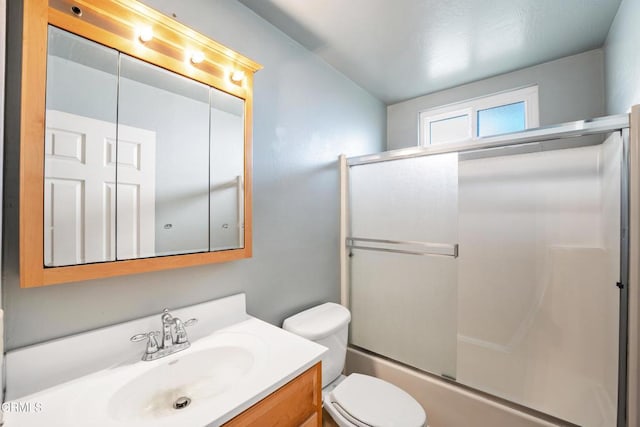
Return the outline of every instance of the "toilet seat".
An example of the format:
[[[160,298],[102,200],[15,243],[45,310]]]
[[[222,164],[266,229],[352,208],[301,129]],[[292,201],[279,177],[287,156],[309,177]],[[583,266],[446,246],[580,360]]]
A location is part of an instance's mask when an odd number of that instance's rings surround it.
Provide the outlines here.
[[[426,422],[426,416],[424,410],[410,395],[399,388],[387,382],[374,377],[358,374],[351,374],[326,396],[325,404],[329,404],[346,420],[355,426],[362,427],[378,426],[385,427],[423,427]]]

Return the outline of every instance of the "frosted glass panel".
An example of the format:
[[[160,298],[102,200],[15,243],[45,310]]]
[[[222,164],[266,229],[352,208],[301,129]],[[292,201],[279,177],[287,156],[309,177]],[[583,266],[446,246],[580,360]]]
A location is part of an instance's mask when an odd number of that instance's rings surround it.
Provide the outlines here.
[[[462,383],[535,409],[581,426],[614,426],[617,395],[618,302],[619,292],[615,285],[619,275],[620,137],[617,133],[602,145],[572,149],[464,161],[459,164],[459,259],[457,380]]]
[[[457,260],[451,257],[437,257],[352,249],[351,266],[351,305],[352,313],[351,336],[352,344],[430,372],[455,377],[457,321]],[[352,167],[350,171],[351,191],[351,237],[449,244],[457,244],[457,154],[442,155],[400,160]]]
[[[457,262],[454,258],[420,256],[353,249],[351,260],[352,288],[351,303],[352,317],[350,343],[426,371],[455,378],[456,374],[457,292]]]
[[[421,241],[435,243],[457,243],[458,168],[457,153],[452,153],[355,166],[350,169],[351,193],[351,236],[362,237],[383,239]]]
[[[452,142],[468,139],[471,137],[469,133],[470,126],[469,123],[470,118],[469,115],[462,115],[458,116],[430,122],[429,125],[430,144],[434,144]]]
[[[525,129],[525,102],[515,103],[477,111],[477,136],[482,137],[496,135],[513,132],[520,131]]]

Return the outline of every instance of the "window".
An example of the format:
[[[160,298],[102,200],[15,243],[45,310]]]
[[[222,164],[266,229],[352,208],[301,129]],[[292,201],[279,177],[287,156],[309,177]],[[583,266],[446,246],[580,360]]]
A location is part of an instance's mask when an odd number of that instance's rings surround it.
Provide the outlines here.
[[[524,88],[427,110],[420,113],[420,140],[422,145],[470,141],[480,138],[518,131],[539,126],[538,111],[538,86]]]

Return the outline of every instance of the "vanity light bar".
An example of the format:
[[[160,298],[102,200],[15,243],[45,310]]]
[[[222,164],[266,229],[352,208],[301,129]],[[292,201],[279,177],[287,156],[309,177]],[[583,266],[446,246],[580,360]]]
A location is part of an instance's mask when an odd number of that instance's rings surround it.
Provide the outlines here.
[[[144,60],[148,55],[155,56],[144,50],[140,50],[140,45],[153,44],[147,48],[156,51],[170,61],[176,60],[188,64],[206,63],[206,69],[200,70],[218,80],[214,85],[225,85],[224,81],[236,83],[247,81],[248,75],[262,69],[261,65],[204,36],[166,16],[134,0],[103,0],[99,1],[79,0],[34,0],[34,9],[42,9],[39,13],[49,16],[48,20],[50,24],[67,29],[81,36],[94,40],[98,37],[91,27],[102,28],[113,35],[135,42],[127,48],[125,42],[120,49],[135,56],[141,55]],[[231,80],[231,73],[240,69],[247,74],[243,79],[239,74]],[[203,73],[197,73],[198,77],[190,76],[192,78],[209,80]],[[86,25],[73,20],[69,16],[85,21]],[[111,42],[102,40],[107,45]],[[227,89],[235,89],[231,85]]]

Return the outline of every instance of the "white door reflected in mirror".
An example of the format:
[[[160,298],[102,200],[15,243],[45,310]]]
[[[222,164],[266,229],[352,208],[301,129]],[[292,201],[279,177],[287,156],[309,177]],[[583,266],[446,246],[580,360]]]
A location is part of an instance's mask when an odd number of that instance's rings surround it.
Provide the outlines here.
[[[45,233],[44,240],[45,266],[59,266],[116,260],[116,242],[119,256],[132,258],[154,255],[155,195],[155,132],[121,125],[118,130],[120,145],[116,147],[115,124],[108,122],[54,110],[48,110],[45,147],[45,177],[44,206]],[[118,185],[118,239],[116,240],[116,173],[116,148],[119,158]]]

